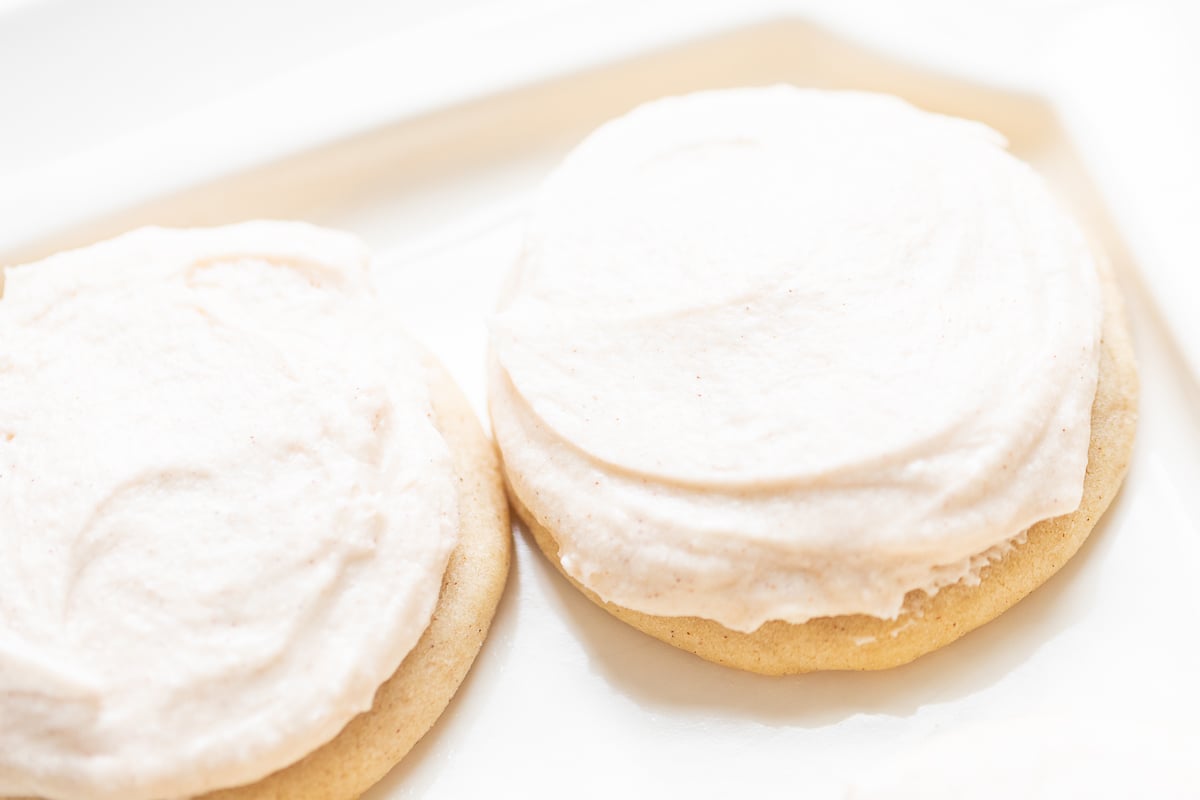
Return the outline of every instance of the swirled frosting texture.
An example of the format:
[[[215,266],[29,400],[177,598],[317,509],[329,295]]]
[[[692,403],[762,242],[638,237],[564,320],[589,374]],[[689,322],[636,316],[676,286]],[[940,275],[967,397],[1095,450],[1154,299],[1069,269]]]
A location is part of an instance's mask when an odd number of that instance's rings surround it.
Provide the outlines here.
[[[651,103],[597,130],[550,176],[535,205],[516,271],[493,323],[493,424],[516,495],[556,536],[565,570],[608,601],[651,614],[703,616],[747,632],[766,622],[855,613],[894,618],[908,593],[968,578],[1034,522],[1072,510],[1080,503],[1097,377],[1100,304],[1095,265],[1082,237],[1031,169],[1006,153],[1002,137],[980,124],[924,113],[892,97],[774,88],[696,94]]]
[[[8,271],[0,313],[0,794],[95,800],[178,797],[255,780],[310,753],[371,704],[376,689],[392,674],[428,624],[457,532],[454,477],[446,446],[432,425],[423,362],[390,323],[372,288],[364,248],[349,236],[298,224],[255,223],[210,230],[145,230]]]

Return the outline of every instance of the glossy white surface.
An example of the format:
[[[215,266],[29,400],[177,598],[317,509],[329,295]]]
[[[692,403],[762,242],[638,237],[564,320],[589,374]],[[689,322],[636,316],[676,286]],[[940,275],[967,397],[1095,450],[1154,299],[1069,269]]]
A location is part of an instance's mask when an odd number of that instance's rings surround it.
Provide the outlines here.
[[[50,205],[24,230],[0,229],[0,263],[10,263],[151,221],[204,224],[260,216],[297,217],[358,232],[385,255],[381,283],[409,328],[443,358],[483,416],[484,317],[520,241],[519,220],[539,180],[577,139],[600,122],[645,99],[694,88],[777,82],[893,91],[924,107],[983,120],[1008,136],[1015,152],[1041,169],[1113,257],[1126,290],[1143,380],[1141,428],[1127,485],[1080,554],[1043,588],[992,624],[909,666],[879,674],[823,674],[772,680],[715,667],[639,634],[607,616],[568,586],[519,533],[513,575],[488,642],[465,686],[434,730],[369,797],[562,796],[783,794],[836,798],[847,783],[902,747],[917,747],[934,734],[1041,713],[1061,721],[1065,737],[1101,709],[1118,731],[1126,718],[1189,722],[1200,712],[1193,683],[1200,657],[1192,632],[1200,607],[1192,587],[1200,550],[1200,391],[1132,275],[1132,262],[1050,111],[1039,102],[910,68],[793,21],[745,28],[693,44],[654,52],[370,130],[338,143],[272,164],[267,148],[229,149],[229,165],[168,174],[130,161],[104,168],[84,163],[79,174],[124,177],[131,209],[100,191],[56,217]],[[146,164],[186,164],[188,152],[160,142]],[[358,132],[366,116],[346,118],[342,133]],[[20,203],[6,195],[2,207],[19,210]]]

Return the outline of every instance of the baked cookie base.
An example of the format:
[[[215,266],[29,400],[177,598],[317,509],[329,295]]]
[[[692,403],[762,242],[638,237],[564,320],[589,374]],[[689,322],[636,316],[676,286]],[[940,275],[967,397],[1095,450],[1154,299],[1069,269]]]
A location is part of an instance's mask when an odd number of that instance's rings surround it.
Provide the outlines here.
[[[542,551],[577,589],[617,618],[658,639],[716,663],[765,675],[795,674],[821,670],[876,670],[899,666],[946,645],[1003,613],[1052,576],[1079,549],[1121,486],[1131,455],[1137,416],[1138,379],[1122,302],[1111,275],[1101,274],[1105,306],[1097,391],[1092,410],[1092,429],[1082,502],[1075,512],[1040,522],[1029,529],[1025,543],[1012,548],[1002,559],[983,568],[978,585],[959,582],[930,595],[919,589],[908,594],[901,615],[893,621],[859,614],[818,618],[799,624],[772,620],[751,633],[735,632],[714,621],[700,618],[654,616],[607,602],[562,571],[555,537],[508,486],[512,505]]]
[[[353,800],[382,778],[434,724],[460,686],[483,643],[506,582],[511,558],[511,530],[507,500],[503,490],[498,456],[464,397],[444,368],[428,355],[426,362],[435,425],[447,442],[459,482],[460,540],[449,561],[435,610],[428,628],[394,674],[377,690],[372,709],[352,719],[334,739],[299,761],[252,784],[205,793],[200,800]]]

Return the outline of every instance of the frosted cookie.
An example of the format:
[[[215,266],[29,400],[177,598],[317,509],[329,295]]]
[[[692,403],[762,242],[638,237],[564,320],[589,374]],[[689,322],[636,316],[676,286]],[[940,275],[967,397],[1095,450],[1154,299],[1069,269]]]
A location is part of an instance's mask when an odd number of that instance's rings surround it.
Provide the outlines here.
[[[400,332],[373,288],[367,251],[351,236],[295,223],[252,223],[206,230],[148,229],[6,272],[0,323],[0,796],[138,800],[167,797],[352,799],[384,775],[432,725],[457,689],[482,643],[507,575],[510,547],[506,504],[494,451],[458,390],[441,367]]]
[[[978,123],[924,113],[893,97],[777,87],[696,94],[654,102],[602,127],[578,147],[546,182],[531,214],[523,250],[492,324],[491,413],[513,503],[543,550],[580,589],[614,615],[658,638],[720,663],[764,673],[891,667],[941,646],[998,615],[1049,577],[1077,550],[1117,490],[1127,465],[1135,426],[1137,382],[1119,299],[1074,225],[1030,168],[1006,153],[1002,137]]]

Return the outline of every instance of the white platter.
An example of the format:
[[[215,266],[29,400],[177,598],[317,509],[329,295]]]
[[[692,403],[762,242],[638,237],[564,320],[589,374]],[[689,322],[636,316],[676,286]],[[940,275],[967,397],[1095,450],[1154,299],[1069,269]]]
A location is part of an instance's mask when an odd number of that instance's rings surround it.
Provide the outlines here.
[[[628,629],[580,596],[549,567],[518,528],[516,563],[489,640],[465,685],[437,726],[368,798],[505,796],[841,796],[846,787],[940,734],[1022,725],[1026,736],[1049,743],[1101,728],[1115,739],[1148,725],[1167,740],[1200,715],[1200,651],[1193,633],[1200,614],[1193,578],[1200,555],[1200,395],[1140,287],[1130,257],[1049,105],[1035,95],[996,90],[891,60],[803,22],[783,19],[722,29],[716,22],[689,30],[690,42],[649,44],[640,55],[594,60],[548,77],[544,64],[486,92],[448,92],[453,102],[431,102],[383,120],[365,115],[332,126],[280,160],[250,145],[125,194],[106,212],[96,198],[39,216],[26,230],[0,230],[0,264],[16,263],[144,224],[205,225],[258,217],[295,218],[358,232],[377,250],[380,282],[408,327],[445,361],[485,419],[483,384],[486,315],[519,243],[523,211],[542,177],[590,128],[644,100],[693,89],[779,82],[894,92],[927,109],[983,120],[1007,135],[1013,151],[1040,170],[1114,260],[1128,299],[1144,386],[1139,437],[1127,485],[1079,555],[1045,586],[995,622],[912,665],[882,673],[812,675],[770,680],[713,666]],[[94,185],[116,168],[93,164],[80,170]],[[1011,767],[1002,748],[986,755],[999,768]]]

